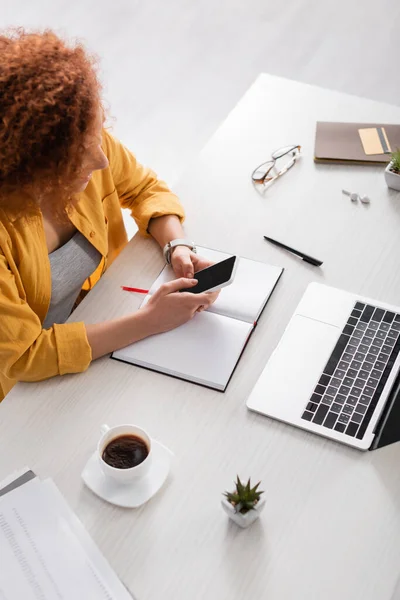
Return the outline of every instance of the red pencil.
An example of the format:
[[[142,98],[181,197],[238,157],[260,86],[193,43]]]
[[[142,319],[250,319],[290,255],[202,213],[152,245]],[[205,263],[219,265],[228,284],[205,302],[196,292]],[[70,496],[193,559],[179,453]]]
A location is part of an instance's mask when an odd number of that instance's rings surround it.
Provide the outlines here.
[[[121,287],[124,291],[133,292],[144,294],[146,294],[150,291],[149,290],[137,288],[124,286],[121,286]]]

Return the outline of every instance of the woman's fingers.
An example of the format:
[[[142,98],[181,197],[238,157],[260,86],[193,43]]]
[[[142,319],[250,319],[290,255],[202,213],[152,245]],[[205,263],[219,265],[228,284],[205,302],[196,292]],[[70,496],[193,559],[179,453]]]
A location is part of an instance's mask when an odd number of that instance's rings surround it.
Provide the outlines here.
[[[181,277],[175,280],[165,283],[159,287],[157,291],[153,295],[153,297],[158,297],[162,296],[179,291],[179,290],[192,287],[199,282],[195,279],[190,279]]]

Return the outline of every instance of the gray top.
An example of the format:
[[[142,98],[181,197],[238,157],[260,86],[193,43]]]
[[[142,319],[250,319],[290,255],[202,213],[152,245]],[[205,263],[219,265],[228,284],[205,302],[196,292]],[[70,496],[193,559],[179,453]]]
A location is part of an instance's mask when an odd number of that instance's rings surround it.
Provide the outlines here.
[[[69,316],[84,282],[96,269],[101,259],[101,255],[96,248],[93,247],[83,235],[78,231],[68,242],[50,254],[49,255],[51,270],[52,287],[50,304],[48,312],[43,325],[44,329],[51,327],[55,323],[64,323]]]

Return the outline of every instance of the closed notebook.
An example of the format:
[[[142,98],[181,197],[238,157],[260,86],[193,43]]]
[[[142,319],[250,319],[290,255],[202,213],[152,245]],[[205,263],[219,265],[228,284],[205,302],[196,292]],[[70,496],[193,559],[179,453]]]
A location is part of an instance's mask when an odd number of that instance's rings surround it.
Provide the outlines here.
[[[283,271],[281,268],[244,258],[239,258],[235,279],[231,285],[222,289],[216,302],[205,311],[198,313],[187,323],[171,331],[152,336],[113,353],[112,358],[173,376],[225,392],[227,385],[258,319]],[[167,265],[152,286],[142,304],[146,303],[161,284],[175,278],[172,269]],[[200,255],[215,262],[223,260],[231,255],[199,246],[198,251]]]
[[[390,161],[390,150],[393,151],[400,147],[400,125],[393,124],[318,122],[316,129],[314,160],[318,162],[353,164],[369,164],[373,165],[386,164]],[[382,140],[388,142],[383,144],[383,148],[379,154],[373,154],[369,153],[368,148],[364,147],[367,132],[373,133],[374,128],[379,133],[383,132]],[[378,135],[374,136],[378,139]]]

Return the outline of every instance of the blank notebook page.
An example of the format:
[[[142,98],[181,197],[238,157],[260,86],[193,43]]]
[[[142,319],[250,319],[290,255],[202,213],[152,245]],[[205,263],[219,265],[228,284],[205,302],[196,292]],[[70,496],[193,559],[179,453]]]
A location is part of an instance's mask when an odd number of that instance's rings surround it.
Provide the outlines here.
[[[252,324],[204,311],[195,315],[192,320],[180,327],[171,331],[147,338],[123,349],[113,353],[113,358],[139,365],[205,385],[210,385],[219,389],[224,389],[234,369],[240,355],[253,328]]]

